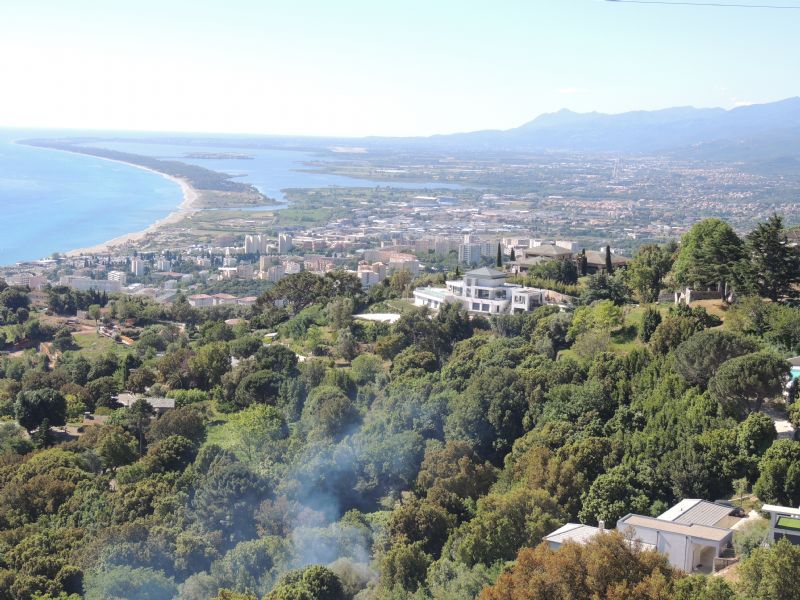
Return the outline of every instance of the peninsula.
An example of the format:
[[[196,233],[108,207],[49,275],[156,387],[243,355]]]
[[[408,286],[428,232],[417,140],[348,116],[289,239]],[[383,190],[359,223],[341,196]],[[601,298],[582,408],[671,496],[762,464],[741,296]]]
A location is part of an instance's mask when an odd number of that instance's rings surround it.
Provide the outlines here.
[[[229,175],[201,167],[173,160],[164,160],[152,157],[85,145],[87,140],[57,139],[29,139],[19,141],[20,144],[60,151],[82,154],[129,165],[158,174],[178,184],[182,190],[183,200],[175,210],[142,230],[125,234],[92,246],[74,249],[67,252],[67,256],[103,253],[141,241],[147,236],[170,225],[174,225],[202,210],[241,209],[261,206],[276,202],[260,192],[255,186],[231,180]],[[253,158],[243,154],[236,154],[235,158]],[[204,154],[203,158],[222,158],[209,154]],[[233,154],[224,153],[224,158],[234,158]]]

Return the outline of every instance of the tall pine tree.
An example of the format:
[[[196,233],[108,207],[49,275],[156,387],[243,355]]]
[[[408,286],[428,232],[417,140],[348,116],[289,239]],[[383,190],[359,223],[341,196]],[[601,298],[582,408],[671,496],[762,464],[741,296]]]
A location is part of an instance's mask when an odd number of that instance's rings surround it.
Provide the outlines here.
[[[496,265],[499,269],[503,265],[501,244],[499,243],[498,242],[497,249]]]
[[[784,230],[782,218],[775,213],[765,222],[760,224],[747,235],[745,243],[746,255],[745,278],[754,292],[773,301],[788,297],[795,297],[799,294],[795,285],[800,283],[800,249],[789,245],[788,239]]]

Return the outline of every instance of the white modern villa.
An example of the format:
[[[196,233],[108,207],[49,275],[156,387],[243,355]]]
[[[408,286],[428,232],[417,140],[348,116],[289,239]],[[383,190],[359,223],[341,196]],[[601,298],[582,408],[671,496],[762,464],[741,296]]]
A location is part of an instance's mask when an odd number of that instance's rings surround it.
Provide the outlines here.
[[[742,519],[733,515],[736,508],[699,499],[684,499],[657,517],[629,514],[617,521],[616,528],[627,538],[641,544],[643,548],[656,550],[665,554],[671,565],[687,573],[711,573],[730,564],[732,559],[723,557],[729,553],[734,530]],[[606,531],[601,520],[596,527],[575,523],[568,523],[543,538],[554,551],[567,542],[584,544],[597,534]],[[795,509],[786,509],[782,514]]]
[[[770,529],[769,536],[771,540],[776,541],[780,539],[786,539],[796,545],[800,544],[800,509],[792,507],[765,504],[761,508],[762,512],[770,514]]]
[[[492,315],[497,314],[527,312],[545,304],[564,304],[564,296],[551,291],[507,283],[507,274],[501,271],[484,267],[467,272],[462,280],[446,281],[446,288],[425,287],[414,289],[415,305],[438,309],[446,302],[461,302],[469,312]]]

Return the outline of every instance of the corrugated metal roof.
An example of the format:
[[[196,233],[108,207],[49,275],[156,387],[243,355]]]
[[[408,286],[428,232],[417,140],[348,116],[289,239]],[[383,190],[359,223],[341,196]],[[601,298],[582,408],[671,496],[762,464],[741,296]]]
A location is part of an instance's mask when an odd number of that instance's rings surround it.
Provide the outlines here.
[[[733,510],[732,508],[705,501],[701,501],[678,517],[672,522],[685,524],[689,525],[693,524],[713,526],[729,515]]]
[[[568,523],[543,538],[545,541],[559,543],[563,543],[567,541],[573,541],[581,544],[586,542],[600,530],[596,527],[580,524]]]
[[[693,524],[702,525],[713,526],[729,515],[735,509],[699,499],[685,499],[680,502],[656,518],[667,521],[689,525]]]
[[[684,499],[657,517],[659,520],[674,521],[679,516],[700,502],[700,499]]]

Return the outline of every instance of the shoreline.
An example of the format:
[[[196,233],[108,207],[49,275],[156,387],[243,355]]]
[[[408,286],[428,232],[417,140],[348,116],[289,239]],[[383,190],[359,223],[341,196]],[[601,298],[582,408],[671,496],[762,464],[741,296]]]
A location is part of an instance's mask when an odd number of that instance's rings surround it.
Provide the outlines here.
[[[110,252],[114,248],[141,240],[149,234],[154,232],[163,226],[173,224],[201,210],[197,205],[200,195],[199,191],[189,184],[187,180],[173,176],[145,167],[112,159],[101,159],[124,164],[157,174],[179,185],[183,195],[183,200],[175,209],[164,217],[157,220],[142,230],[124,234],[92,246],[74,249],[63,253],[68,257],[73,257],[85,254],[97,254]]]
[[[128,244],[142,239],[147,235],[166,225],[176,223],[185,217],[193,214],[201,210],[197,205],[201,193],[189,183],[186,179],[166,174],[151,168],[124,161],[67,150],[42,146],[29,146],[41,149],[59,152],[67,152],[80,155],[125,165],[153,173],[158,175],[177,184],[181,189],[183,198],[180,204],[163,218],[157,220],[142,230],[127,233],[91,246],[74,249],[61,253],[68,257],[73,257],[85,254],[98,254],[110,252],[114,248]],[[14,140],[10,143],[18,144],[19,140]]]

